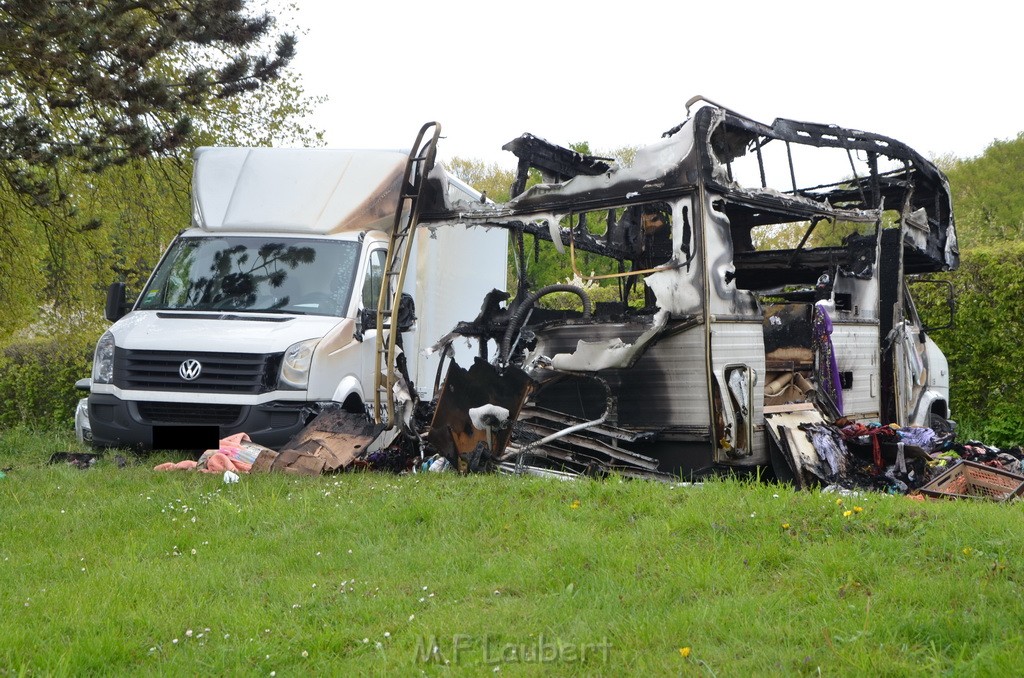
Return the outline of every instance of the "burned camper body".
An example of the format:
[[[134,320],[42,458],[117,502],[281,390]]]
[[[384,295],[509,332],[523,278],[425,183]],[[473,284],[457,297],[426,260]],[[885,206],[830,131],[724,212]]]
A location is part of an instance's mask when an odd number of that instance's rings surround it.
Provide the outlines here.
[[[440,397],[428,440],[447,457],[483,451],[493,460],[579,471],[613,469],[638,476],[766,465],[786,444],[777,416],[811,409],[829,418],[922,425],[948,417],[948,372],[944,357],[923,331],[909,295],[905,276],[956,268],[958,255],[947,180],[935,166],[896,140],[849,129],[781,120],[765,126],[716,105],[704,105],[656,144],[639,150],[631,167],[618,167],[527,135],[505,146],[520,158],[518,189],[531,166],[548,179],[501,204],[436,204],[421,217],[424,226],[479,225],[511,229],[521,263],[526,260],[529,238],[551,241],[585,280],[576,260],[588,254],[611,258],[619,272],[599,277],[619,288],[619,301],[592,305],[583,287],[561,284],[542,289],[491,293],[475,321],[462,323],[440,346],[460,335],[480,341],[481,358],[469,373],[454,366],[447,377],[454,382]],[[474,434],[467,410],[487,404],[498,405],[510,413],[501,435]],[[554,312],[540,307],[544,295],[563,290],[581,297],[582,311]],[[460,380],[478,383],[478,401],[468,398]]]

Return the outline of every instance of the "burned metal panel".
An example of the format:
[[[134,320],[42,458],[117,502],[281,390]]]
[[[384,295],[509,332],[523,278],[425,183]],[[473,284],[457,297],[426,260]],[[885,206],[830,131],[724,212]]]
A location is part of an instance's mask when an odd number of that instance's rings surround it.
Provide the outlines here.
[[[621,424],[649,429],[686,431],[699,437],[711,421],[708,410],[705,341],[704,327],[698,327],[687,332],[664,339],[654,346],[627,372],[621,376],[619,384],[620,397],[618,415]]]
[[[466,319],[480,301],[464,293],[465,289],[483,289],[504,287],[507,280],[507,232],[479,227],[463,228],[439,229],[436,233],[421,232],[417,234],[409,266],[409,279],[415,271],[415,307],[426,310],[417,315],[416,331],[404,336],[405,350],[417,358],[411,361],[412,377],[419,396],[428,399],[432,396],[436,374],[441,362],[440,356],[427,351],[435,341],[453,328],[458,322]],[[455,360],[463,365],[471,365],[478,348],[465,342],[455,342],[451,348]],[[434,266],[416,265],[425,261],[434,262]]]
[[[678,333],[669,332],[646,350],[630,368],[603,370],[593,375],[607,382],[616,400],[616,409],[608,421],[624,427],[657,431],[680,430],[707,439],[710,420],[707,397],[705,333],[702,326],[696,326]],[[537,344],[531,359],[573,350],[581,339],[592,340],[600,337],[630,339],[622,325],[573,325],[538,329]],[[600,414],[601,392],[595,389],[588,397],[587,390],[574,382],[565,382],[544,389],[537,394],[538,405],[584,418],[592,418]],[[642,333],[642,327],[631,327],[634,337]],[[536,375],[540,368],[530,373]]]
[[[706,193],[704,203],[705,264],[707,272],[709,295],[706,305],[708,314],[729,316],[744,315],[754,317],[760,314],[754,295],[747,289],[741,289],[737,283],[736,276],[737,270],[731,221],[724,209],[725,204],[721,197],[712,193]]]
[[[619,425],[614,401],[610,404],[608,400],[608,390],[612,389],[613,398],[617,396],[617,390],[608,382],[614,380],[603,374],[598,378],[588,375],[568,375],[552,370],[539,368],[531,370],[531,375],[540,382],[540,386],[530,402],[538,408],[554,411],[575,419],[592,421],[604,416],[604,421],[611,425]]]
[[[530,378],[517,368],[509,368],[503,373],[484,361],[477,359],[468,371],[455,363],[450,364],[437,404],[426,440],[442,455],[455,463],[459,455],[472,453],[479,443],[486,443],[492,456],[499,455],[507,443],[511,430],[509,426],[500,426],[491,431],[475,426],[469,411],[487,405],[494,405],[508,410],[508,423],[515,421],[524,402],[534,386]]]
[[[813,365],[812,303],[777,303],[766,305],[764,312],[763,335],[766,371],[780,371],[809,368]]]
[[[613,369],[625,369],[631,367],[668,327],[669,316],[667,312],[661,311],[653,316],[653,321],[649,326],[644,324],[642,333],[634,336],[637,325],[630,326],[626,341],[620,336],[589,340],[579,339],[571,352],[560,352],[551,356],[551,367],[557,370],[571,372],[595,372]],[[615,325],[605,325],[606,329]],[[607,331],[598,334],[607,335]]]
[[[848,373],[851,380],[843,390],[844,415],[851,419],[863,421],[877,421],[879,417],[879,393],[881,377],[877,326],[874,322],[852,323],[844,323],[833,316],[832,340],[840,373]]]
[[[537,184],[504,204],[452,203],[438,200],[431,204],[421,216],[421,223],[434,226],[448,224],[485,224],[524,231],[552,241],[560,248],[569,245],[570,231],[559,226],[563,216],[589,211],[634,205],[660,200],[671,200],[696,191],[699,174],[691,126],[686,126],[671,136],[638,150],[630,167],[608,165],[607,171],[589,176],[584,171],[596,171],[598,164],[589,163],[562,169],[557,175],[580,171],[578,175],[558,183]],[[601,239],[587,238],[585,233],[577,233],[579,240],[576,247],[607,256],[626,258],[629,253]],[[551,147],[568,156],[580,155],[573,150]],[[690,223],[696,223],[696,217],[691,212]],[[443,192],[439,189],[433,192],[440,196]]]
[[[535,168],[540,171],[545,182],[561,182],[579,175],[593,176],[607,172],[613,167],[609,163],[611,159],[587,155],[555,145],[531,134],[526,133],[502,146],[502,150],[510,151],[519,158],[516,180],[511,189],[512,198],[523,193],[530,168]]]
[[[875,248],[874,253],[876,258],[871,262],[871,267],[859,270],[870,270],[871,276],[857,274],[856,270],[839,269],[836,274],[831,296],[827,301],[830,303],[830,314],[834,322],[851,321],[877,321],[879,317],[879,295],[880,285],[878,271],[880,252]],[[866,252],[860,261],[866,264],[867,258]]]
[[[711,366],[713,377],[717,383],[719,397],[714,404],[720,410],[714,414],[727,427],[716,436],[717,452],[715,461],[723,464],[744,463],[768,463],[764,437],[759,426],[762,419],[765,367],[764,333],[761,318],[752,321],[718,322],[711,326]],[[738,398],[735,385],[729,377],[742,367],[747,369],[747,383],[743,386],[749,395],[746,404]]]
[[[677,317],[703,313],[705,290],[704,282],[707,263],[703,255],[704,239],[703,211],[697,198],[697,194],[683,196],[672,202],[672,258],[663,264],[664,270],[645,275],[644,282],[655,295],[659,308]]]
[[[687,127],[673,135],[638,150],[630,167],[615,167],[595,176],[579,175],[559,184],[538,184],[507,203],[517,213],[572,213],[612,205],[622,204],[624,198],[637,201],[670,198],[692,190],[697,183],[698,175],[692,130]]]
[[[653,326],[653,320],[651,316],[646,317],[641,316],[632,321],[594,321],[585,323],[578,321],[570,323],[560,322],[544,323],[533,328],[537,335],[537,343],[525,360],[524,365],[528,366],[545,358],[552,359],[560,355],[566,355],[574,353],[581,342],[601,342],[617,340],[627,344],[632,344]]]

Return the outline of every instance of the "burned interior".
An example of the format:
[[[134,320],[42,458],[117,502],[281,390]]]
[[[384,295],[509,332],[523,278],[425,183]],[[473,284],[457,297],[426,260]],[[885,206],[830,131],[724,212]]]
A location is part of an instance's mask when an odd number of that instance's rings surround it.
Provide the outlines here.
[[[956,268],[958,253],[947,181],[941,171],[906,145],[886,137],[850,129],[779,119],[769,126],[704,101],[687,120],[644,149],[627,168],[525,135],[505,145],[520,161],[512,199],[505,204],[446,202],[443,173],[432,173],[432,196],[419,222],[427,227],[477,226],[509,229],[521,272],[535,242],[548,241],[567,259],[575,280],[616,288],[616,300],[592,303],[584,286],[565,282],[530,290],[522,274],[516,290],[496,290],[483,300],[479,317],[462,323],[436,345],[439,351],[461,337],[477,341],[480,358],[468,370],[451,363],[425,438],[431,448],[462,467],[487,461],[514,470],[554,474],[616,471],[628,475],[697,474],[708,470],[765,465],[781,442],[771,418],[803,409],[856,421],[878,419],[913,423],[949,413],[944,398],[926,394],[930,354],[924,342],[904,341],[918,322],[903,281],[906,276]],[[548,310],[543,299],[556,292],[580,298],[575,310]],[[582,261],[591,255],[612,262],[597,276]],[[539,170],[545,182],[525,188],[530,168]],[[898,378],[904,362],[917,370],[906,384]]]

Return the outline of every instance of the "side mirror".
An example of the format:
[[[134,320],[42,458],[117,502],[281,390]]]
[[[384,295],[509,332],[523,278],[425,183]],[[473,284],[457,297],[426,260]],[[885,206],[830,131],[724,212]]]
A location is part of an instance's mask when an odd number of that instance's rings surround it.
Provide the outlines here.
[[[361,341],[363,333],[368,330],[376,329],[376,324],[377,316],[376,309],[372,308],[360,308],[358,318],[358,340]]]
[[[108,287],[105,308],[105,316],[108,321],[115,322],[125,315],[127,311],[126,294],[126,286],[124,282],[114,282]]]
[[[416,320],[415,309],[415,305],[413,297],[407,293],[403,293],[400,300],[397,319],[399,332],[409,332],[415,325]],[[377,328],[377,309],[361,308],[359,312],[359,319],[360,333]]]

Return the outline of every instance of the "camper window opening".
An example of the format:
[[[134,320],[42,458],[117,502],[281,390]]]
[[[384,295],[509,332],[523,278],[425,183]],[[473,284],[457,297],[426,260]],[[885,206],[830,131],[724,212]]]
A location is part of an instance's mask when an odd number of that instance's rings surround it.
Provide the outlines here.
[[[143,292],[138,308],[144,310],[279,312],[299,314],[341,316],[349,307],[360,251],[359,242],[248,236],[218,236],[214,237],[183,237],[174,242]]]
[[[549,242],[537,242],[532,260],[527,262],[527,275],[531,286],[536,288],[557,283],[579,284],[603,312],[618,313],[630,308],[643,311],[654,303],[643,282],[644,275],[670,264],[673,254],[673,216],[671,204],[664,202],[646,203],[570,214],[560,220],[559,227],[568,245],[561,254]],[[687,212],[685,227],[682,232],[681,257],[692,257],[692,230]],[[578,297],[567,295],[565,301],[571,309],[578,307]],[[548,299],[545,304],[560,308],[563,304],[561,299]]]
[[[733,244],[740,251],[768,251],[772,250],[811,249],[846,246],[852,237],[874,235],[877,226],[872,222],[859,222],[835,220],[820,217],[813,220],[806,220],[760,225],[741,232],[733,237],[738,241]],[[749,233],[749,241],[744,238],[745,233]]]
[[[616,266],[610,262],[617,260],[631,260],[636,270],[667,262],[672,256],[672,210],[668,203],[656,202],[603,210],[575,213],[562,219],[559,225],[563,231],[571,233],[570,242],[582,251],[581,260],[583,267],[591,262],[591,252],[607,260],[605,267],[610,275]],[[581,268],[575,271],[582,278],[602,279],[598,274],[589,274]]]
[[[716,161],[724,165],[727,179],[736,186],[755,191],[772,191],[836,205],[842,203],[869,209],[877,206],[877,197],[870,193],[871,177],[906,174],[907,168],[905,162],[881,153],[867,153],[859,149],[843,147],[839,139],[833,139],[839,146],[824,144],[806,135],[806,142],[778,138],[724,122],[711,133],[711,145]]]

